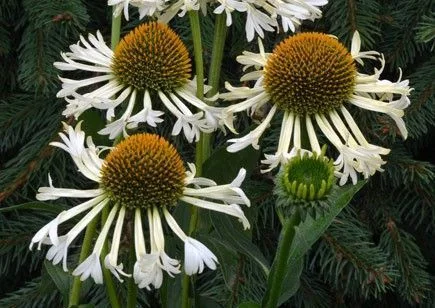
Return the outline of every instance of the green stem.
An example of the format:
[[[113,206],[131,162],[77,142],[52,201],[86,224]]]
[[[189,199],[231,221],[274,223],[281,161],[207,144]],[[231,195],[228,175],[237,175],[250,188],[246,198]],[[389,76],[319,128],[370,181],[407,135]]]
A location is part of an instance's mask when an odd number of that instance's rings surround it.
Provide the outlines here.
[[[128,277],[128,281],[127,292],[128,290],[127,297],[127,308],[134,308],[136,307],[137,299],[137,286],[134,281],[134,277],[130,277],[129,279]],[[136,259],[134,245],[130,245],[129,261],[130,265],[130,272],[133,273],[134,267],[135,257]],[[131,239],[135,238],[134,237],[134,228],[132,228]]]
[[[213,44],[212,54],[208,78],[209,84],[212,87],[207,94],[207,97],[211,97],[217,93],[218,94],[221,69],[226,36],[227,29],[226,24],[226,14],[225,12],[216,16],[215,28]],[[211,147],[213,135],[208,133],[201,133],[200,140],[197,145],[202,147],[201,156],[198,155],[196,161],[197,169],[201,163],[200,171],[202,174],[202,164],[210,157],[211,153]]]
[[[197,97],[202,100],[204,96],[204,75],[203,54],[201,34],[199,15],[198,11],[189,11],[189,16],[192,35],[194,51],[195,72],[197,79]]]
[[[88,257],[90,251],[93,238],[96,230],[96,226],[98,221],[98,216],[96,216],[88,225],[86,229],[85,235],[83,240],[82,247],[79,258],[79,265]],[[80,294],[80,290],[82,282],[79,276],[74,276],[74,277],[70,293],[69,303],[68,305],[69,307],[74,306],[79,304]]]
[[[196,74],[197,88],[196,96],[203,101],[204,95],[204,71],[203,54],[201,34],[199,15],[198,11],[189,11],[190,24],[193,42],[194,52],[195,74]],[[195,161],[197,174],[200,175],[202,174],[202,165],[205,160],[205,158],[209,153],[209,145],[203,141],[203,133],[201,133],[200,139],[196,145]]]
[[[208,78],[209,84],[212,88],[207,94],[208,98],[218,93],[221,69],[224,49],[226,37],[227,30],[226,21],[226,13],[224,12],[216,16],[215,28],[213,44],[212,54],[209,72]]]
[[[116,308],[120,308],[121,306],[118,300],[117,295],[116,288],[114,283],[113,278],[109,270],[104,266],[102,266],[102,269],[106,291],[109,301],[112,307]],[[111,47],[113,51],[118,43],[120,39],[121,19],[121,15],[112,18],[111,37]],[[101,220],[101,226],[103,227],[106,221],[109,214],[109,209],[105,206],[102,211]],[[108,252],[108,244],[106,239],[103,246],[101,254],[101,263],[104,264],[104,259]],[[95,232],[95,226],[94,229]]]
[[[119,14],[119,16],[115,17],[112,18],[111,38],[111,48],[113,51],[119,42],[120,38],[121,20],[122,14]]]
[[[191,307],[190,302],[189,291],[190,281],[190,277],[184,273],[183,272],[182,285],[182,308],[189,308]]]
[[[203,54],[201,34],[199,15],[198,11],[191,10],[193,11],[189,11],[189,17],[194,49],[194,56],[195,70],[197,85],[197,89],[196,96],[203,101],[204,95],[204,69]],[[195,157],[196,173],[198,176],[202,174],[202,167],[203,163],[210,154],[210,149],[209,142],[204,136],[205,134],[201,132],[200,139],[196,145]],[[183,273],[182,282],[182,297],[181,302],[183,308],[189,308],[190,306],[189,290],[190,284],[190,277]],[[189,235],[195,232],[198,219],[198,207],[191,207],[191,211],[189,227]]]
[[[115,286],[113,278],[109,270],[104,266],[102,266],[103,275],[106,288],[106,292],[110,303],[111,303],[112,308],[120,308],[121,306],[118,300]],[[104,264],[104,260],[106,256],[108,253],[108,246],[107,239],[106,239],[103,246],[101,256],[101,263]],[[101,224],[103,227],[105,223],[109,214],[109,209],[105,206],[102,211]]]
[[[287,219],[283,225],[283,228],[281,232],[281,237],[272,267],[269,275],[268,282],[268,288],[262,302],[262,307],[267,308],[272,308],[277,307],[278,301],[281,294],[283,280],[284,280],[286,272],[286,268],[288,263],[288,256],[290,252],[291,245],[293,241],[295,233],[295,226],[299,225],[301,219],[300,215],[297,210],[291,217]]]

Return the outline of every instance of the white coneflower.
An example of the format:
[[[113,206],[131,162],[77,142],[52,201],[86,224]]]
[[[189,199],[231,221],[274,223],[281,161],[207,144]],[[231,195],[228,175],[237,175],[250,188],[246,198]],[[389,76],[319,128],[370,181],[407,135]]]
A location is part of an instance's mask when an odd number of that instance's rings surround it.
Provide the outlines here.
[[[290,31],[294,32],[300,25],[302,20],[313,20],[321,17],[322,13],[319,7],[326,5],[329,0],[259,0],[255,1],[251,0],[176,0],[172,1],[164,0],[109,0],[107,5],[115,6],[114,15],[118,16],[123,9],[125,18],[129,19],[128,9],[130,5],[139,9],[140,20],[145,16],[152,16],[156,17],[161,21],[167,23],[177,15],[182,18],[189,11],[196,11],[201,10],[205,16],[208,4],[214,8],[213,13],[218,14],[226,13],[226,26],[232,25],[232,13],[235,11],[246,14],[246,19],[245,28],[247,40],[251,41],[256,33],[264,39],[264,31],[274,32],[278,27],[280,22],[284,32]]]
[[[216,14],[226,13],[226,26],[232,25],[232,13],[235,11],[246,14],[246,19],[245,28],[247,40],[251,41],[257,33],[263,39],[265,30],[271,32],[278,28],[279,22],[282,24],[282,29],[286,32],[290,29],[293,33],[303,20],[313,20],[321,17],[321,11],[318,7],[327,4],[328,0],[261,0],[257,1],[247,0],[179,0],[167,5],[161,14],[156,14],[160,21],[167,22],[170,20],[178,13],[179,16],[184,16],[187,11],[201,9],[205,14],[207,2],[214,8],[213,12]]]
[[[232,23],[231,12],[236,11],[246,13],[246,21],[245,28],[247,40],[250,41],[254,38],[256,32],[262,38],[264,38],[264,31],[275,31],[280,21],[284,32],[290,31],[294,32],[301,23],[302,20],[313,20],[321,17],[322,13],[318,7],[328,4],[328,0],[262,0],[258,1],[242,0],[216,0],[220,3],[213,13],[220,14],[226,11],[227,17],[226,23],[229,27]]]
[[[228,100],[236,100],[243,99],[243,102],[232,105],[225,110],[230,114],[247,110],[254,112],[270,101],[272,107],[260,125],[244,137],[228,140],[233,144],[228,147],[228,151],[236,152],[250,145],[258,149],[258,141],[277,112],[284,112],[278,147],[275,154],[266,154],[263,163],[269,166],[268,171],[287,161],[297,150],[302,148],[301,139],[302,130],[306,131],[312,151],[320,153],[320,147],[315,131],[320,130],[340,153],[335,163],[340,173],[340,185],[345,184],[350,176],[354,184],[357,180],[357,172],[362,173],[365,178],[380,170],[384,162],[381,156],[390,153],[388,149],[368,143],[345,105],[350,104],[369,110],[387,114],[394,119],[403,138],[407,138],[407,130],[402,119],[405,108],[410,104],[408,96],[411,90],[408,85],[408,80],[394,82],[379,79],[385,64],[383,56],[376,51],[360,52],[360,36],[355,32],[350,53],[336,38],[320,33],[301,33],[288,38],[279,44],[272,53],[265,53],[260,41],[260,54],[245,52],[236,59],[247,68],[255,67],[255,70],[244,75],[241,81],[255,81],[254,86],[236,88],[226,83],[229,93],[221,94],[221,98]],[[357,72],[355,61],[361,63],[364,58],[381,61],[381,69],[375,69],[373,76]],[[227,126],[231,127],[230,116],[226,115]]]
[[[141,19],[147,16],[152,16],[156,13],[162,11],[166,8],[166,3],[170,0],[108,0],[108,5],[115,8],[113,13],[115,17],[120,15],[122,11],[127,22],[129,19],[129,5],[137,8],[139,12],[139,18]]]
[[[70,46],[71,52],[61,54],[65,62],[57,62],[53,64],[59,69],[66,71],[82,70],[98,74],[98,76],[80,80],[61,78],[63,88],[57,93],[57,97],[64,97],[68,103],[63,115],[78,117],[86,110],[92,108],[107,110],[106,116],[109,121],[114,120],[98,133],[108,135],[112,140],[122,133],[127,136],[127,129],[137,127],[139,123],[145,123],[154,127],[162,121],[163,111],[153,109],[157,106],[165,108],[178,119],[173,128],[172,135],[178,135],[182,130],[188,141],[198,140],[200,131],[209,133],[216,129],[221,121],[218,117],[219,113],[216,108],[209,106],[196,97],[196,81],[189,79],[191,68],[191,61],[186,47],[179,37],[167,26],[161,23],[152,22],[141,25],[133,30],[123,38],[116,48],[114,52],[107,47],[100,33],[95,36],[89,34],[88,41],[81,36],[82,47],[79,43]],[[115,119],[115,109],[128,99],[128,103],[121,116]],[[133,115],[134,108],[139,103],[137,98],[141,94],[143,106],[140,111]],[[202,110],[195,114],[189,109],[189,105]]]
[[[162,214],[167,224],[184,243],[184,270],[189,275],[202,272],[205,266],[216,269],[217,258],[206,246],[184,233],[171,214],[179,200],[199,207],[216,211],[237,217],[245,228],[249,228],[249,223],[240,206],[242,204],[249,206],[250,202],[240,187],[245,175],[245,170],[241,169],[235,180],[228,185],[217,185],[211,180],[204,178],[195,178],[195,165],[189,164],[190,171],[186,171],[180,156],[173,146],[160,136],[151,134],[137,134],[129,137],[111,149],[103,161],[99,156],[99,151],[89,136],[85,145],[85,135],[78,124],[75,129],[70,126],[66,127],[67,134],[59,134],[63,142],[53,142],[52,145],[63,149],[71,155],[78,169],[84,176],[98,184],[98,188],[87,190],[60,188],[53,187],[51,177],[49,187],[40,187],[36,199],[41,200],[54,200],[62,197],[91,199],[60,214],[36,233],[31,242],[30,249],[37,242],[39,250],[42,244],[52,245],[47,254],[47,258],[56,264],[62,261],[64,270],[67,270],[67,257],[68,247],[95,217],[105,208],[109,208],[109,215],[97,238],[91,255],[73,271],[73,275],[79,275],[83,281],[90,276],[99,284],[103,280],[100,258],[104,241],[109,237],[111,241],[111,248],[103,263],[119,280],[121,275],[127,275],[123,270],[122,264],[118,264],[118,254],[123,225],[127,212],[131,213],[130,217],[134,217],[134,244],[137,259],[134,267],[133,278],[140,288],[153,286],[158,289],[161,285],[164,271],[171,276],[180,272],[179,261],[168,256],[165,251],[165,240],[160,218]],[[88,213],[65,235],[58,236],[58,226],[68,220],[84,212]],[[147,217],[150,237],[147,250],[142,225],[142,217]],[[112,237],[107,236],[116,219]]]

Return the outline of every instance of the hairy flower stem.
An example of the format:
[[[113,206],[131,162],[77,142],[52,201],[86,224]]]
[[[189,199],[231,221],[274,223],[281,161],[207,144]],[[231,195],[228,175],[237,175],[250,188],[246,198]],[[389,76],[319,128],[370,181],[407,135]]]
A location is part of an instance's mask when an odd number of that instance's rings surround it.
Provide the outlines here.
[[[277,307],[279,298],[281,294],[282,284],[285,278],[288,257],[295,234],[295,228],[301,221],[300,213],[297,210],[292,216],[284,221],[278,246],[275,257],[268,279],[268,288],[262,302],[262,307],[272,308]]]
[[[99,218],[98,214],[88,225],[86,229],[85,235],[83,240],[82,247],[79,258],[79,265],[88,257],[90,251],[93,238],[96,230],[96,226]],[[80,290],[82,283],[79,276],[75,276],[73,280],[72,286],[71,288],[69,302],[68,307],[75,306],[79,304],[80,294]]]

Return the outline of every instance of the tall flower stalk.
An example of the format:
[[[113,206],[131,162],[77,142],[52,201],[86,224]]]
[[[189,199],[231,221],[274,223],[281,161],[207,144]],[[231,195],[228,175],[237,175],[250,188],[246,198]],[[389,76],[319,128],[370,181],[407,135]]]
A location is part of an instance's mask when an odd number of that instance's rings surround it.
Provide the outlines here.
[[[211,63],[209,71],[209,86],[212,88],[207,92],[207,96],[211,97],[218,92],[219,82],[227,27],[225,22],[227,13],[223,12],[216,17]],[[189,11],[189,16],[193,40],[197,80],[197,97],[204,100],[204,76],[203,53],[200,24],[198,11]],[[202,132],[200,139],[196,147],[195,158],[197,173],[202,175],[202,169],[203,163],[211,156],[211,151],[212,133],[206,133]],[[189,297],[190,279],[186,274],[182,281],[182,307],[189,308]],[[198,222],[198,209],[192,206],[191,211],[189,227],[189,234],[194,233]]]
[[[82,263],[89,254],[92,240],[95,235],[96,225],[98,222],[96,217],[93,222],[88,226],[85,235],[84,241],[87,245],[83,244],[78,262]],[[121,307],[118,300],[113,280],[109,272],[106,268],[103,268],[103,273],[105,281],[106,289],[107,294],[112,307]],[[121,16],[112,15],[111,40],[111,47],[113,51],[115,49],[120,39],[121,21]],[[75,276],[72,285],[70,293],[69,306],[78,305],[79,301],[81,285],[81,281],[79,276]],[[106,208],[102,210],[101,225],[104,225],[107,219],[108,213],[108,209]],[[102,253],[103,258],[107,253],[107,241],[105,241]]]

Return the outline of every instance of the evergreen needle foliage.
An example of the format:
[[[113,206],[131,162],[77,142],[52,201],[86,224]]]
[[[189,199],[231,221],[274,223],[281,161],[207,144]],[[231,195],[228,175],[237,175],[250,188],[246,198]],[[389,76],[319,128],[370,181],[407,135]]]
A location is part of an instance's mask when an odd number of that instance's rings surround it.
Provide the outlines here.
[[[395,81],[400,77],[411,80],[411,104],[405,111],[405,121],[410,134],[408,140],[403,142],[395,124],[388,116],[350,109],[367,140],[391,149],[384,172],[378,172],[339,215],[303,259],[299,288],[282,307],[332,307],[336,306],[383,307],[434,306],[435,300],[435,161],[433,153],[435,130],[435,5],[433,0],[330,0],[328,5],[322,8],[323,17],[315,22],[303,22],[301,31],[318,31],[336,35],[348,48],[355,29],[360,32],[363,50],[377,50],[385,54],[386,66],[381,78]],[[47,175],[49,171],[55,187],[96,188],[78,176],[70,157],[48,144],[59,139],[57,134],[62,128],[61,120],[74,125],[77,120],[61,116],[66,102],[55,97],[60,88],[59,72],[52,64],[61,60],[60,52],[67,51],[69,45],[99,29],[108,43],[112,13],[106,1],[62,0],[2,0],[0,4],[0,162],[0,287],[0,307],[58,307],[66,304],[71,275],[57,266],[48,267],[43,264],[47,249],[30,252],[27,248],[34,233],[75,201],[35,202],[35,195],[39,187],[48,185]],[[235,136],[218,133],[214,139],[214,159],[220,159],[219,164],[205,163],[204,176],[212,174],[217,182],[228,183],[234,178],[232,162],[237,157],[248,172],[243,188],[253,205],[246,213],[252,230],[243,232],[237,223],[231,224],[222,216],[201,214],[197,231],[204,243],[212,247],[220,262],[216,271],[207,271],[191,281],[195,286],[193,305],[197,307],[236,307],[241,303],[251,301],[260,302],[266,290],[267,274],[275,254],[281,228],[280,219],[275,215],[274,173],[261,174],[258,157],[274,151],[279,137],[282,117],[276,115],[261,143],[260,152],[250,148],[236,154],[229,154],[225,151],[226,141]],[[244,28],[246,14],[233,12],[233,26],[228,29],[220,85],[223,93],[225,80],[239,87],[242,68],[234,59],[245,50],[258,52],[257,42],[246,42]],[[139,290],[138,307],[176,307],[180,306],[181,277],[170,279],[166,275],[162,289],[150,291]],[[104,287],[86,281],[82,289],[81,303],[102,307],[109,306]],[[173,121],[165,119],[157,132],[171,140],[186,161],[194,161],[194,145],[171,136]],[[210,7],[207,18],[201,18],[205,66],[211,62],[215,16]],[[110,145],[108,140],[96,134],[105,116],[90,112],[84,114],[86,129],[100,145]],[[188,47],[193,48],[187,13],[184,18],[177,18],[170,23]],[[253,115],[253,120],[241,113],[235,122],[237,130],[243,135],[255,122],[261,122],[268,110]],[[265,50],[269,51],[288,34],[268,32],[264,40]],[[130,22],[123,21],[122,34],[126,33],[139,23],[137,9],[130,10]],[[121,238],[120,257],[128,269],[132,266],[126,259],[131,238]],[[181,256],[183,248],[165,234],[168,248],[177,258]],[[174,214],[184,230],[188,230],[187,219],[191,212],[178,210]],[[119,298],[127,298],[127,284],[115,282]],[[73,245],[68,257],[76,261],[81,248]],[[68,77],[80,79],[90,75],[73,72]],[[60,226],[68,230],[76,220]],[[139,131],[157,131],[141,125]],[[224,232],[218,232],[217,226],[225,226]],[[368,62],[364,69],[374,71]]]

